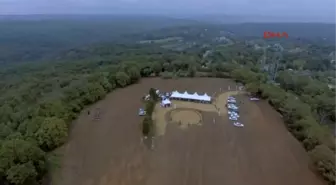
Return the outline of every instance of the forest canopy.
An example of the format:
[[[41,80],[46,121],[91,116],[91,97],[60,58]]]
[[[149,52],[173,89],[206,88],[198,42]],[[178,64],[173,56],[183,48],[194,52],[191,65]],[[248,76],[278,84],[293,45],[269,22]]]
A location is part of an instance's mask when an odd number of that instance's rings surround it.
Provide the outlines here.
[[[233,24],[218,24],[206,23],[203,21],[197,21],[164,17],[142,16],[95,16],[28,16],[9,19],[0,19],[0,63],[17,62],[23,62],[39,60],[49,61],[59,57],[59,54],[68,50],[74,49],[96,43],[106,42],[110,42],[118,40],[135,40],[128,34],[137,34],[146,35],[149,39],[151,34],[150,30],[158,30],[156,37],[167,37],[178,34],[184,34],[185,39],[189,35],[179,31],[193,25],[196,34],[198,28],[209,29],[209,34],[215,36],[221,31],[233,33],[239,37],[251,37],[262,38],[264,31],[272,31],[277,32],[282,31],[286,31],[291,39],[298,39],[302,42],[311,41],[315,41],[321,43],[335,44],[335,24],[309,23],[255,23]],[[163,27],[166,30],[162,32]]]

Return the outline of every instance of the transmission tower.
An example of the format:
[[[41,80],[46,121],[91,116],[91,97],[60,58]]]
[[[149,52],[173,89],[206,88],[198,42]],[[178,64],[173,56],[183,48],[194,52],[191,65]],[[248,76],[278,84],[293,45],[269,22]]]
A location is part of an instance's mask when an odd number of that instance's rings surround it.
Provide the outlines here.
[[[275,61],[273,61],[273,74],[272,72],[271,77],[272,81],[275,81],[279,66],[279,62],[282,60],[283,56],[283,50],[284,50],[282,46],[280,44],[276,44],[274,45],[275,47]]]
[[[267,60],[267,50],[269,47],[270,46],[267,46],[263,47],[263,57],[262,55],[260,65],[262,66],[260,66],[262,70],[263,70]]]
[[[262,61],[261,66],[264,66],[266,62],[266,57],[267,59],[266,55],[267,57],[267,47],[264,47],[263,50],[263,54],[264,52]]]

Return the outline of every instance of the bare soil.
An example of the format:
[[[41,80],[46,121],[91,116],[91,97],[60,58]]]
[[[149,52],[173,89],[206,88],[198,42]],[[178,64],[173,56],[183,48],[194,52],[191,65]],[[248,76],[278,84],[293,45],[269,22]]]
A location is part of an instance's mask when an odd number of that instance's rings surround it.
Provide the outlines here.
[[[190,123],[191,124],[199,124],[198,120],[200,116],[197,116],[195,112],[196,111],[217,112],[216,106],[213,104],[207,104],[191,102],[183,101],[179,101],[173,100],[172,103],[171,107],[161,107],[159,102],[155,107],[155,108],[154,112],[152,116],[154,121],[156,125],[156,134],[160,136],[164,135],[166,128],[167,124],[172,120],[167,119],[167,114],[169,114],[168,117],[173,117],[174,121],[180,122],[178,120],[180,119],[181,125],[183,128]],[[182,113],[176,114],[180,111],[175,111],[171,116],[172,111],[177,109],[182,110],[183,110]],[[184,116],[181,120],[181,116]],[[175,117],[174,115],[175,112]]]
[[[190,109],[176,108],[178,109],[171,110],[171,111],[167,113],[166,118],[169,118],[165,120],[169,123],[173,123],[177,124],[181,126],[181,128],[187,128],[191,125],[201,125],[202,121],[202,116],[200,112],[198,110],[194,109]]]
[[[164,80],[156,78],[144,80],[140,83],[111,93],[103,100],[92,106],[90,110],[100,109],[100,119],[96,121],[92,115],[87,115],[87,108],[76,121],[68,143],[64,148],[64,157],[61,168],[54,176],[54,184],[59,185],[271,185],[320,185],[324,184],[308,167],[308,156],[301,146],[286,129],[279,115],[266,102],[250,102],[245,96],[240,96],[241,122],[245,124],[245,128],[235,128],[228,119],[224,119],[216,113],[202,111],[203,124],[199,126],[192,125],[187,129],[181,129],[175,124],[168,124],[164,135],[155,138],[155,150],[150,150],[143,144],[140,126],[142,118],[137,115],[138,110],[142,105],[141,98],[151,87],[158,88],[162,91],[170,91],[174,90],[196,92],[205,92],[212,95],[221,88],[226,91],[229,85],[235,88],[235,83],[229,80],[204,78],[194,79]],[[212,124],[215,118],[217,124]]]

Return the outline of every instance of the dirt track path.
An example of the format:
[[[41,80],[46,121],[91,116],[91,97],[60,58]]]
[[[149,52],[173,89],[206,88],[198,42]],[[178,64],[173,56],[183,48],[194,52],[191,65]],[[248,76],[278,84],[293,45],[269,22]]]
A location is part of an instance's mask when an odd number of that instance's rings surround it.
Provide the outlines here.
[[[201,126],[192,126],[187,129],[179,129],[177,125],[168,124],[166,134],[162,137],[157,138],[155,151],[150,151],[140,142],[141,135],[140,126],[141,118],[137,116],[138,108],[142,106],[139,100],[143,94],[147,92],[150,87],[160,88],[164,91],[179,89],[181,91],[187,90],[214,93],[222,86],[233,82],[226,81],[222,79],[184,79],[163,81],[159,79],[146,79],[143,83],[134,85],[127,88],[118,90],[108,96],[105,100],[98,103],[91,108],[99,107],[101,111],[101,119],[93,122],[85,110],[76,122],[66,149],[62,167],[54,179],[56,185],[224,185],[307,185],[323,185],[309,169],[307,163],[308,159],[306,154],[298,142],[288,133],[280,119],[269,106],[250,103],[245,103],[241,107],[242,121],[246,127],[242,129],[234,127],[227,120],[219,119],[218,114],[212,113],[204,113],[203,118],[205,123]],[[217,117],[216,125],[211,121]]]
[[[217,97],[216,96],[215,105],[216,107],[220,113],[220,115],[224,116],[225,118],[227,115],[227,110],[226,103],[229,96],[233,96],[237,95],[243,92],[235,91],[229,91],[227,92],[219,93]]]

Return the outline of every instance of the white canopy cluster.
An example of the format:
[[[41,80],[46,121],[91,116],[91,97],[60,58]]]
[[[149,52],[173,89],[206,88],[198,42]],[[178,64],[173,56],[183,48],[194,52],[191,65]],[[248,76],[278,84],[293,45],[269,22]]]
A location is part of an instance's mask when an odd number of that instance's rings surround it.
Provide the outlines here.
[[[181,99],[192,100],[205,101],[209,102],[211,101],[211,97],[209,96],[205,93],[204,95],[200,95],[195,92],[194,94],[189,94],[189,93],[185,91],[184,93],[180,93],[177,91],[173,91],[170,97],[173,98],[177,98]]]

